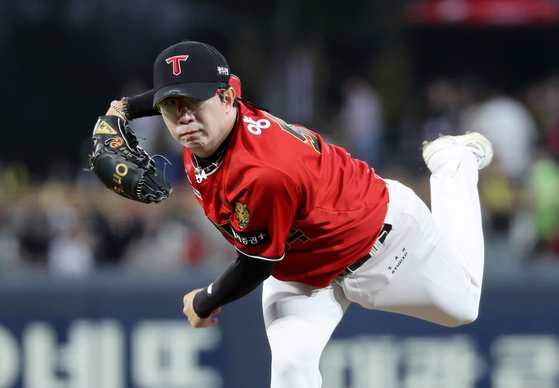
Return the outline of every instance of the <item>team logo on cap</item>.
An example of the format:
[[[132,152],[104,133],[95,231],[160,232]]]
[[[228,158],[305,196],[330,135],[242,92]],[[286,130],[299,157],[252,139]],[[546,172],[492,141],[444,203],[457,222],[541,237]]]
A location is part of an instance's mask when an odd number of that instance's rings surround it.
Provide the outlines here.
[[[189,56],[187,55],[178,55],[180,56],[175,56],[168,58],[165,60],[167,64],[173,64],[173,74],[178,76],[181,72],[180,61],[185,61],[187,60]]]

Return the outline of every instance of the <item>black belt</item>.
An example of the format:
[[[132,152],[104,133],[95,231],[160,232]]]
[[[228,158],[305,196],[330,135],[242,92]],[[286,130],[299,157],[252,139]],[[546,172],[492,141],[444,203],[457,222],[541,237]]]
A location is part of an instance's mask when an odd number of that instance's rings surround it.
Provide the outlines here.
[[[362,257],[354,262],[343,271],[339,276],[347,276],[354,273],[358,269],[376,253],[382,246],[388,234],[392,230],[392,225],[388,224],[383,224],[379,236],[375,242],[370,252],[366,255]]]

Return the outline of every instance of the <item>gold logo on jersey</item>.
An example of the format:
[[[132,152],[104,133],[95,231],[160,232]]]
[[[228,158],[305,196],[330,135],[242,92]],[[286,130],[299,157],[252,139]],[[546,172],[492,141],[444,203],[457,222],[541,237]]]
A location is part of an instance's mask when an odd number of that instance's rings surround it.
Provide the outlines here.
[[[238,220],[239,228],[243,229],[247,226],[250,221],[250,214],[247,208],[247,205],[242,203],[236,202],[234,204],[235,208],[235,212]]]

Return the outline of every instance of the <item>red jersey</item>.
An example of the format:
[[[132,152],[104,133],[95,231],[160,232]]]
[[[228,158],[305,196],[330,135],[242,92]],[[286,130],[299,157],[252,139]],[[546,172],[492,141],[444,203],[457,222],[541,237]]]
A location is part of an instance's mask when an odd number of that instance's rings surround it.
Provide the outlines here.
[[[264,260],[276,261],[272,275],[280,280],[299,282],[318,287],[328,286],[346,267],[369,252],[380,232],[387,210],[388,194],[385,182],[364,162],[352,158],[344,149],[324,142],[320,135],[300,126],[291,125],[265,112],[239,101],[238,119],[223,157],[216,164],[217,168],[196,173],[196,162],[191,151],[185,148],[184,159],[186,172],[195,194],[206,215],[220,230],[228,241],[246,256]]]

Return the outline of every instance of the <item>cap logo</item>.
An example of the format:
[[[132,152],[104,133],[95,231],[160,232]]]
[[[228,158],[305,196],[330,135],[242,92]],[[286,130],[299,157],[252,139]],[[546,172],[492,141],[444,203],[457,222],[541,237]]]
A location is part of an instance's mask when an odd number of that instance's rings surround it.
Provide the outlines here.
[[[167,64],[173,64],[173,74],[178,76],[181,72],[180,61],[186,61],[189,56],[187,55],[180,55],[178,56],[170,57],[165,60]]]

